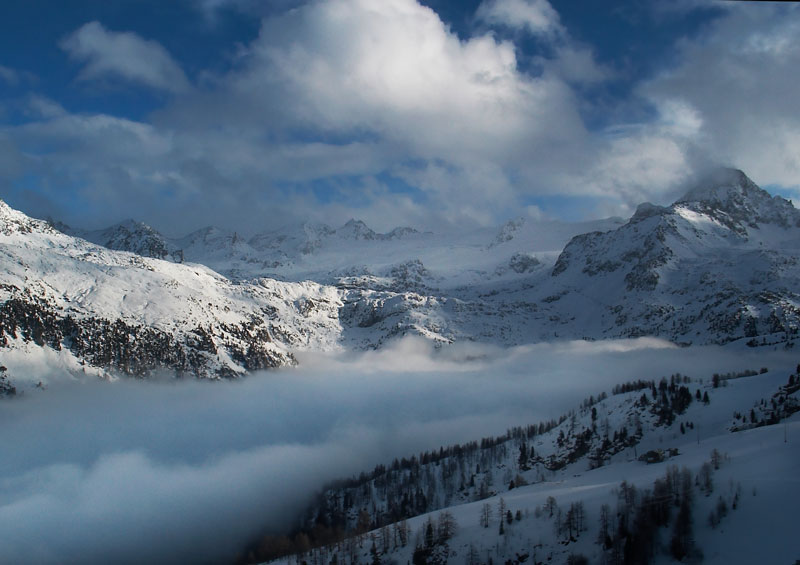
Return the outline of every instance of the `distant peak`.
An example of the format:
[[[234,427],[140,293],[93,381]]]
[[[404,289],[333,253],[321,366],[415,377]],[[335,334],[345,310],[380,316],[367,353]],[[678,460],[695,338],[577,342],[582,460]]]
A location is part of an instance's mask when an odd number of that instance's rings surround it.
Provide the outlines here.
[[[708,175],[682,197],[678,202],[700,202],[715,205],[726,205],[733,199],[739,200],[746,199],[757,199],[770,198],[769,194],[757,186],[743,171],[733,168],[719,168]]]
[[[396,227],[389,232],[386,236],[387,239],[400,239],[410,235],[414,235],[419,233],[419,231],[411,227],[403,226],[401,227]]]
[[[666,214],[670,212],[670,208],[660,206],[647,202],[646,202],[639,205],[631,219],[631,222],[637,222],[653,216],[662,215]]]
[[[375,239],[377,234],[362,221],[354,219],[350,219],[340,228],[336,231],[337,235],[358,240],[370,240]]]
[[[109,229],[125,229],[132,232],[137,232],[141,231],[148,232],[155,232],[154,228],[143,222],[129,218],[120,222],[111,228]]]
[[[678,200],[675,204],[692,208],[700,212],[713,215],[722,222],[741,230],[745,225],[753,227],[763,223],[776,224],[784,227],[793,226],[800,227],[800,215],[789,201],[779,196],[773,196],[759,187],[739,169],[724,168],[714,171]]]

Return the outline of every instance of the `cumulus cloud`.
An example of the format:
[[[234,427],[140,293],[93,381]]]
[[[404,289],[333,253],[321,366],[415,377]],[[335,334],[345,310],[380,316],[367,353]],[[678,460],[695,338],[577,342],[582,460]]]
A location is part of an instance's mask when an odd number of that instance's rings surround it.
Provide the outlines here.
[[[132,32],[116,32],[108,30],[99,22],[95,21],[85,24],[62,41],[60,45],[73,59],[84,64],[79,76],[80,80],[91,81],[110,78],[127,81],[159,90],[170,92],[181,92],[189,89],[189,82],[180,66],[158,42],[144,39]]]
[[[235,78],[236,92],[278,91],[286,97],[279,101],[292,116],[319,129],[377,135],[382,142],[399,145],[409,158],[444,159],[461,164],[477,158],[502,162],[509,153],[519,155],[518,145],[547,137],[554,124],[548,109],[562,118],[562,128],[581,128],[576,116],[570,121],[570,105],[563,102],[563,87],[555,81],[530,79],[518,71],[514,45],[485,35],[462,41],[450,31],[434,12],[412,0],[390,0],[377,4],[363,0],[336,0],[311,4],[264,22],[259,39],[251,46],[251,61],[246,71]]]
[[[383,350],[356,355],[302,356],[301,368],[255,375],[242,381],[217,383],[125,380],[113,383],[52,377],[47,391],[30,390],[21,398],[4,401],[0,415],[0,438],[5,446],[0,466],[0,530],[4,533],[0,562],[169,563],[232,561],[259,533],[286,531],[325,482],[445,444],[502,434],[507,428],[557,417],[589,395],[607,390],[620,381],[660,377],[678,371],[696,378],[747,367],[792,368],[797,359],[783,351],[769,353],[711,348],[685,348],[678,356],[668,343],[656,340],[545,344],[509,349],[464,344],[436,351],[423,340],[408,339]]]
[[[291,216],[336,221],[359,216],[386,230],[390,221],[425,228],[446,224],[495,224],[515,215],[539,196],[590,197],[603,206],[592,213],[628,214],[644,199],[663,203],[710,162],[740,166],[759,183],[781,185],[786,193],[797,186],[798,103],[791,96],[797,51],[791,7],[725,7],[704,33],[679,41],[669,66],[633,88],[633,97],[613,101],[606,130],[590,130],[584,116],[597,111],[595,93],[620,76],[617,70],[598,64],[592,46],[576,42],[547,1],[488,0],[479,6],[472,35],[460,38],[434,11],[413,0],[328,0],[284,4],[294,9],[263,12],[258,38],[238,47],[229,69],[203,72],[197,88],[191,88],[183,72],[161,46],[131,33],[110,32],[97,22],[88,23],[62,42],[68,54],[85,63],[81,76],[86,79],[121,79],[174,93],[155,113],[139,122],[115,116],[76,114],[39,104],[28,123],[4,126],[0,132],[28,158],[28,179],[40,179],[39,192],[55,204],[78,197],[87,205],[64,220],[91,228],[133,215],[177,236],[210,222],[257,232]],[[246,0],[198,2],[199,11],[240,10],[253,15]],[[543,48],[532,60],[520,60],[520,34],[534,34]]]
[[[259,155],[251,161],[260,165],[270,162],[272,172],[288,168],[269,158],[274,151],[303,155],[303,167],[294,167],[294,173],[312,181],[324,177],[329,163],[336,163],[340,174],[363,178],[382,172],[400,177],[422,191],[426,201],[417,205],[438,210],[447,218],[488,223],[505,214],[516,205],[514,193],[543,190],[554,168],[574,161],[573,156],[584,149],[587,135],[572,88],[560,73],[548,72],[536,77],[520,71],[514,45],[485,32],[462,41],[432,10],[412,0],[393,0],[377,4],[360,0],[334,0],[307,4],[282,15],[264,19],[259,37],[243,53],[239,70],[216,78],[214,92],[202,92],[159,113],[158,119],[172,127],[231,132],[214,142],[217,160],[245,154],[238,145],[262,139],[265,128],[282,136],[298,129],[313,142],[313,153],[301,145],[264,148],[262,141],[253,146]],[[339,159],[337,155],[359,154],[359,159]],[[585,62],[579,55],[572,66],[575,70]]]
[[[147,221],[173,227],[190,218],[249,225],[275,216],[274,206],[317,210],[314,194],[323,189],[329,202],[356,201],[360,211],[349,210],[344,216],[378,217],[387,204],[379,197],[387,194],[407,212],[407,219],[428,219],[432,209],[451,222],[491,223],[514,213],[516,192],[542,189],[555,167],[569,163],[582,149],[587,135],[570,85],[555,72],[532,78],[519,70],[514,45],[486,33],[462,40],[431,10],[412,0],[394,0],[378,3],[361,0],[332,0],[307,4],[263,20],[259,37],[241,49],[233,70],[207,75],[201,89],[186,90],[186,79],[161,47],[129,33],[110,32],[96,22],[85,25],[62,43],[73,56],[86,61],[83,78],[115,75],[155,87],[179,90],[174,100],[143,124],[111,116],[70,116],[28,124],[14,131],[27,152],[36,155],[49,186],[59,186],[65,174],[86,194],[108,202],[94,201],[91,212],[125,210],[127,216],[142,210]],[[399,195],[390,189],[371,193],[363,187],[385,185],[386,174],[406,182],[417,178],[416,191]],[[142,142],[142,150],[117,151],[111,137]],[[158,210],[137,203],[154,194],[168,195]],[[192,211],[172,221],[153,216]],[[512,182],[521,175],[535,182]],[[108,136],[107,142],[95,143],[98,136]],[[63,151],[51,151],[54,141]]]

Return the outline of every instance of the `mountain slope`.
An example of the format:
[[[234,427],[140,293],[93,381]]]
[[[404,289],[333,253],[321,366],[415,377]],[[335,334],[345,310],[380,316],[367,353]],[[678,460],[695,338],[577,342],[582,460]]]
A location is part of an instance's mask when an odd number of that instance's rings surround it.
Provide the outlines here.
[[[32,219],[0,203],[0,344],[11,350],[31,345],[53,349],[77,360],[77,364],[135,375],[146,375],[161,369],[205,377],[232,376],[256,369],[294,364],[293,349],[327,350],[336,347],[341,330],[338,320],[339,294],[333,289],[312,283],[282,283],[266,279],[249,284],[235,284],[202,265],[183,265],[110,250],[61,233],[41,221]]]
[[[575,317],[574,324],[589,327],[591,335],[623,336],[657,335],[685,341],[723,342],[738,338],[783,332],[786,338],[796,335],[800,316],[800,213],[786,200],[771,196],[751,182],[741,171],[725,170],[706,180],[668,208],[642,204],[628,223],[612,232],[580,234],[569,242],[553,267],[550,288],[560,292],[560,318]]]
[[[677,375],[658,381],[639,381],[617,385],[610,396],[591,397],[557,421],[510,429],[506,434],[405,457],[330,486],[309,510],[301,530],[291,538],[267,536],[253,549],[249,561],[299,552],[279,561],[289,563],[303,560],[441,563],[463,559],[467,563],[505,562],[560,563],[638,563],[694,561],[702,558],[711,563],[791,562],[796,556],[791,531],[800,492],[793,486],[800,463],[794,452],[800,433],[800,376],[783,371],[770,372],[765,369],[699,380]],[[581,555],[588,561],[569,561]]]

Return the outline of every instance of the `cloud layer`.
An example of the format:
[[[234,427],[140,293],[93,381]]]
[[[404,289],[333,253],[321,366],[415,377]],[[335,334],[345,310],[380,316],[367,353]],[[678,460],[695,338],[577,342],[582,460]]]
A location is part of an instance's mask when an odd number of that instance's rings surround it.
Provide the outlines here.
[[[782,351],[767,355],[710,348],[690,348],[677,357],[668,344],[655,340],[538,345],[508,350],[463,345],[434,352],[427,343],[409,338],[384,351],[340,357],[308,357],[301,359],[304,368],[256,375],[243,381],[225,383],[120,381],[116,383],[53,381],[47,391],[30,391],[21,399],[3,402],[0,423],[4,452],[0,467],[0,527],[5,537],[0,549],[0,562],[79,563],[107,562],[134,563],[218,562],[232,559],[257,533],[285,531],[325,481],[367,470],[375,464],[447,444],[503,433],[509,427],[552,418],[621,381],[664,376],[679,371],[694,377],[764,365],[792,367],[796,359]]]
[[[595,46],[578,41],[548,0],[487,0],[478,6],[469,34],[458,34],[431,9],[413,0],[329,0],[283,5],[259,16],[249,1],[211,1],[196,5],[205,18],[234,7],[261,20],[257,37],[237,46],[225,67],[199,70],[190,78],[164,46],[131,31],[109,29],[101,22],[88,22],[61,40],[61,47],[77,64],[77,78],[84,88],[130,85],[166,95],[153,114],[139,119],[113,114],[41,111],[45,98],[37,93],[28,98],[24,121],[0,127],[0,138],[14,147],[17,198],[35,211],[55,214],[91,228],[132,215],[179,234],[209,222],[257,231],[296,215],[338,223],[356,215],[384,230],[403,223],[426,227],[444,223],[499,223],[532,203],[553,202],[548,212],[568,217],[576,215],[569,203],[588,198],[598,206],[592,214],[629,213],[641,200],[666,201],[701,169],[718,163],[743,167],[758,183],[778,185],[789,192],[800,184],[797,146],[800,135],[793,69],[799,52],[793,6],[724,4],[702,33],[677,39],[669,57],[640,82],[629,84],[623,62],[597,62]],[[656,4],[650,17],[678,17]],[[683,4],[680,13],[691,13],[696,4]],[[1,80],[18,80],[9,68]],[[522,49],[532,41],[537,50]]]

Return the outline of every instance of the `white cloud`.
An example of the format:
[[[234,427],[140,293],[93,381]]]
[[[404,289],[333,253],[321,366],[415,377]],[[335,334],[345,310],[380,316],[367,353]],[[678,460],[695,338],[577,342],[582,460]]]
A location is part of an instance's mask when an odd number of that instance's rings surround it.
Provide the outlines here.
[[[590,48],[569,42],[556,47],[555,56],[552,60],[545,60],[541,61],[544,67],[564,78],[567,82],[577,84],[595,84],[607,81],[615,77],[615,72],[610,68],[597,62],[594,53]]]
[[[79,76],[81,80],[95,80],[112,78],[125,80],[159,90],[174,92],[181,92],[189,89],[189,83],[183,71],[166,50],[158,42],[144,39],[132,32],[118,32],[110,31],[97,21],[85,24],[62,41],[60,45],[73,59],[85,63]]]
[[[57,102],[44,96],[35,94],[28,97],[28,113],[40,119],[48,119],[67,115],[66,110]]]
[[[35,74],[25,70],[20,70],[6,66],[0,64],[0,82],[4,82],[10,86],[15,87],[27,84],[30,85],[37,83],[37,77]]]
[[[502,25],[514,28],[524,29],[533,34],[543,34],[564,33],[558,14],[547,0],[485,0],[479,7],[476,14],[477,18],[491,25]]]
[[[521,71],[516,45],[483,28],[472,37],[460,39],[435,13],[415,0],[319,0],[263,19],[259,36],[239,50],[232,70],[205,73],[202,88],[193,89],[165,49],[134,35],[108,31],[95,22],[82,27],[63,43],[68,51],[85,62],[84,79],[116,77],[176,92],[166,105],[142,123],[110,116],[69,114],[55,104],[31,101],[32,122],[0,131],[26,155],[35,175],[46,177],[48,187],[77,186],[90,201],[86,214],[106,213],[114,221],[133,215],[158,226],[187,231],[207,222],[263,229],[287,214],[345,219],[356,215],[385,228],[388,221],[428,228],[443,222],[497,223],[518,214],[537,195],[589,195],[623,215],[645,199],[660,202],[699,168],[714,160],[744,168],[758,183],[797,186],[800,106],[788,93],[796,91],[793,69],[799,65],[795,19],[785,17],[788,8],[729,9],[702,34],[679,42],[672,67],[634,91],[653,111],[647,118],[590,133],[580,113],[593,105],[591,91],[618,75],[598,63],[591,46],[576,43],[547,2],[494,2],[481,4],[478,14],[486,24],[528,30],[531,21],[548,55],[537,58],[538,77]],[[396,192],[385,179],[388,175],[415,187],[411,193]],[[238,0],[199,4],[200,9],[242,8]],[[156,211],[150,202],[154,197],[162,203]],[[314,194],[331,191],[321,202]]]
[[[681,100],[665,100],[658,105],[656,119],[651,123],[620,126],[609,128],[593,154],[581,170],[576,171],[572,184],[579,185],[584,193],[593,193],[597,195],[614,195],[621,203],[617,213],[624,216],[632,213],[639,204],[645,201],[652,201],[664,204],[671,203],[664,198],[674,198],[696,175],[699,170],[705,170],[710,164],[700,147],[704,141],[702,117],[693,107]]]
[[[73,57],[87,62],[80,76],[86,80],[114,77],[173,91],[177,95],[146,124],[100,115],[51,115],[39,104],[40,119],[8,131],[37,163],[54,188],[66,179],[94,204],[85,213],[102,213],[112,221],[134,214],[155,225],[196,229],[197,222],[251,224],[302,208],[319,215],[307,186],[322,178],[343,198],[332,197],[321,214],[364,217],[381,226],[389,209],[405,215],[396,222],[426,227],[440,222],[493,224],[518,213],[519,195],[558,191],[558,172],[592,147],[578,109],[580,102],[570,84],[603,81],[605,70],[595,65],[591,49],[571,43],[564,33],[555,42],[554,59],[543,61],[547,71],[535,78],[519,70],[515,45],[488,33],[461,40],[432,10],[412,0],[330,0],[310,3],[264,19],[258,39],[242,47],[233,70],[215,75],[207,73],[202,89],[190,89],[184,75],[164,49],[133,34],[108,31],[96,22],[86,24],[61,44]],[[419,189],[415,194],[397,194],[376,178],[386,172]],[[343,210],[349,195],[358,195],[358,209]],[[169,195],[155,211],[148,200]],[[228,2],[200,5],[213,12]],[[545,14],[548,4],[535,5]]]
[[[375,184],[374,176],[386,171],[411,182],[425,194],[426,203],[415,205],[408,197],[390,196],[407,214],[400,222],[429,217],[432,208],[450,221],[493,222],[515,204],[511,177],[525,175],[534,180],[515,190],[536,191],[546,184],[554,165],[575,160],[570,157],[581,150],[587,136],[571,87],[559,73],[553,72],[534,78],[519,71],[514,45],[485,34],[461,41],[432,11],[413,0],[389,0],[379,3],[362,0],[332,0],[312,3],[263,21],[259,38],[241,51],[236,70],[209,78],[205,89],[182,96],[156,115],[155,123],[176,132],[177,159],[190,154],[220,174],[219,182],[240,189],[242,198],[257,191],[269,195],[271,182],[308,182],[336,175],[334,184],[363,188]],[[347,214],[373,218],[386,208],[385,192],[361,193],[372,201]],[[292,138],[298,130],[306,140]]]
[[[676,64],[642,87],[641,92],[657,107],[664,108],[671,104],[689,109],[694,117],[683,124],[691,129],[697,125],[696,137],[702,140],[694,145],[710,159],[742,168],[759,184],[800,185],[800,99],[792,94],[800,89],[800,80],[796,71],[800,64],[800,11],[796,6],[759,4],[755,6],[744,3],[726,3],[727,10],[724,16],[717,19],[703,33],[679,43]]]
[[[236,91],[260,93],[278,90],[283,97],[277,100],[293,117],[323,130],[369,132],[402,146],[413,156],[468,162],[477,157],[500,159],[517,144],[534,141],[553,125],[548,109],[563,115],[571,109],[561,104],[561,85],[552,80],[531,80],[518,72],[514,46],[485,35],[462,41],[446,27],[433,11],[410,0],[388,0],[377,4],[363,0],[334,0],[307,5],[280,17],[266,20],[258,40],[251,48],[252,62],[245,72],[236,77]]]

